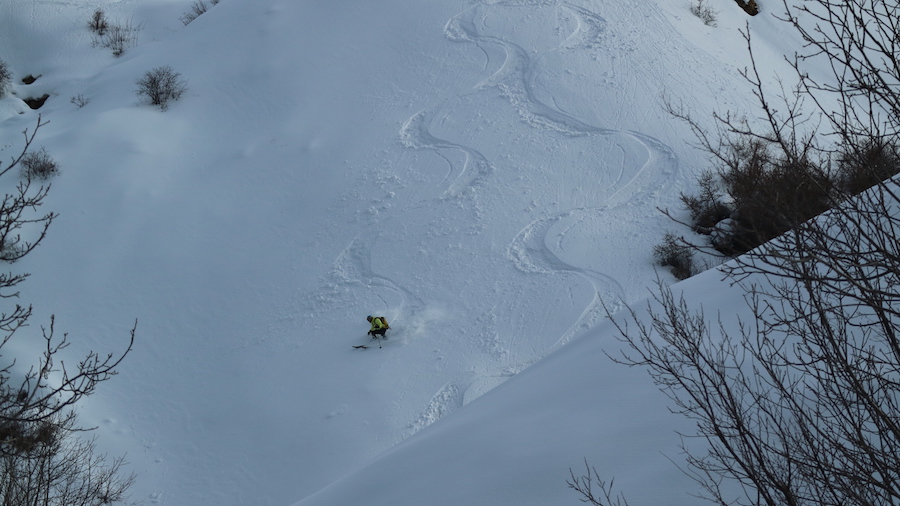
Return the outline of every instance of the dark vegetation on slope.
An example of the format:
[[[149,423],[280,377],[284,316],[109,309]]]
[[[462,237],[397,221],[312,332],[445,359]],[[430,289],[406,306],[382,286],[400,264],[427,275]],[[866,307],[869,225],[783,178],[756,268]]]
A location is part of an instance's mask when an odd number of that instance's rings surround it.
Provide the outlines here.
[[[694,252],[703,252],[726,258],[731,258],[748,252],[891,177],[900,172],[900,150],[893,138],[855,139],[827,153],[815,152],[810,148],[795,152],[786,152],[776,139],[763,137],[748,133],[739,133],[725,139],[719,138],[715,146],[708,137],[702,137],[703,147],[713,154],[717,165],[699,178],[697,194],[681,194],[681,200],[690,219],[682,224],[706,239],[699,243],[669,232],[653,252],[659,265],[670,267],[677,279],[684,279],[696,273],[699,267],[694,257]],[[692,127],[699,132],[698,126],[682,113],[674,113],[690,122]]]
[[[95,453],[95,441],[84,437],[85,429],[78,426],[74,408],[81,399],[94,393],[99,384],[116,375],[116,369],[131,349],[136,328],[132,328],[127,346],[122,353],[102,355],[93,351],[76,361],[77,367],[67,366],[66,349],[70,341],[68,335],[56,333],[54,316],[38,335],[25,331],[32,316],[32,308],[15,303],[6,307],[0,315],[0,356],[6,361],[0,365],[0,502],[5,505],[63,506],[68,505],[98,506],[122,501],[134,478],[119,473],[124,461],[120,458],[108,461],[105,456]],[[19,177],[15,190],[3,196],[0,206],[0,261],[12,263],[26,256],[42,242],[57,214],[39,212],[50,189],[47,181],[59,172],[57,164],[43,148],[33,150],[33,143],[39,130],[44,124],[39,117],[33,131],[25,130],[22,150],[5,166],[0,165],[0,177]],[[14,338],[37,340],[43,343],[40,358],[28,367],[30,356],[10,356],[8,345]],[[0,274],[0,300],[11,301],[18,297],[17,286],[28,278],[28,273],[9,273]]]
[[[767,506],[862,506],[896,504],[900,495],[900,285],[900,188],[883,180],[897,172],[900,117],[898,6],[871,0],[811,0],[798,7],[786,7],[784,19],[805,38],[805,53],[793,59],[799,85],[775,104],[764,92],[755,63],[744,76],[753,84],[763,120],[759,125],[727,115],[717,117],[720,131],[707,135],[685,114],[677,114],[688,121],[720,169],[701,179],[700,195],[684,198],[687,208],[716,228],[724,215],[735,222],[719,247],[728,254],[760,244],[754,249],[719,268],[727,280],[743,288],[748,307],[744,320],[736,323],[732,314],[708,315],[662,284],[649,312],[611,315],[626,351],[613,360],[644,367],[670,399],[673,411],[693,420],[697,433],[683,435],[686,442],[699,437],[703,444],[685,447],[685,472],[699,483],[701,496],[716,504]],[[588,465],[587,472],[568,481],[586,503],[607,506],[622,506],[628,502]],[[813,81],[803,69],[806,62],[823,58],[833,73],[828,81]],[[801,108],[806,104],[838,104],[818,107],[813,120]]]
[[[835,76],[835,84],[819,84],[803,74],[798,66],[813,54],[798,56],[794,63],[801,80],[792,95],[780,97],[774,103],[765,96],[755,62],[744,74],[759,101],[761,117],[766,118],[762,130],[744,117],[730,113],[714,116],[720,128],[712,133],[703,130],[686,110],[669,104],[669,112],[689,125],[713,163],[697,180],[697,193],[680,195],[688,219],[677,218],[666,209],[666,214],[705,239],[698,242],[670,232],[653,251],[657,264],[670,268],[677,279],[685,279],[710,265],[695,259],[695,252],[727,259],[746,253],[874,186],[900,173],[900,144],[895,133],[878,125],[878,108],[871,119],[864,119],[865,102],[884,103],[888,122],[896,92],[891,86],[889,68],[896,59],[896,41],[890,38],[896,31],[896,6],[892,8],[870,0],[856,0],[848,5],[832,0],[818,0],[812,9],[800,9],[812,20],[829,23],[819,36],[829,38],[835,45],[828,52],[854,73]],[[819,111],[834,130],[825,133],[814,127],[820,120],[804,114],[800,107],[806,102],[817,104],[815,92],[842,95],[843,112]],[[880,21],[867,28],[861,21],[857,26],[850,26],[867,16]],[[818,34],[804,31],[794,23],[808,41]],[[796,22],[795,13],[785,13],[786,22]],[[864,16],[860,18],[828,19],[832,16]],[[867,68],[875,69],[874,78],[867,77]],[[864,97],[864,101],[853,103],[857,97]],[[859,53],[868,53],[868,58],[860,58]],[[752,54],[747,32],[748,51]],[[866,127],[852,126],[866,122]]]

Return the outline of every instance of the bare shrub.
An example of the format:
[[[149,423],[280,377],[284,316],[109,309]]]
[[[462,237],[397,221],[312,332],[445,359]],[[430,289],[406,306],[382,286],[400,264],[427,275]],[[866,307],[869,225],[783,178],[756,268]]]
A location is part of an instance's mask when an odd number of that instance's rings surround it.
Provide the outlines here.
[[[117,57],[121,56],[128,49],[137,45],[138,35],[141,29],[140,25],[135,25],[129,20],[122,22],[108,25],[103,33],[98,33],[93,42],[94,45],[111,50],[112,54]]]
[[[43,147],[38,150],[27,152],[19,161],[21,176],[27,179],[31,179],[46,180],[58,174],[59,172],[59,166],[50,156]]]
[[[137,87],[136,94],[146,99],[152,105],[158,106],[163,111],[167,110],[170,101],[179,99],[182,94],[186,91],[186,82],[181,78],[181,74],[175,71],[169,66],[161,66],[148,71],[142,78],[136,81]]]
[[[7,63],[2,59],[0,59],[0,98],[4,97],[8,91],[11,81],[12,77],[12,73]]]
[[[715,240],[709,242],[721,254],[729,257],[744,253],[794,228],[803,222],[831,208],[837,200],[835,178],[828,166],[798,152],[785,153],[781,145],[753,136],[735,135],[717,147],[717,165],[714,172],[706,172],[697,183],[701,191],[694,195],[682,195],[681,200],[691,217],[690,226],[694,231],[709,236],[715,233]],[[727,219],[727,227],[718,226]]]
[[[849,195],[856,195],[900,173],[900,151],[896,143],[882,138],[869,138],[851,144],[845,145],[837,160],[838,184],[843,191]]]
[[[706,0],[695,0],[690,7],[690,12],[696,16],[706,25],[715,27],[717,22],[717,12],[712,9],[706,2]]]
[[[125,501],[127,491],[134,481],[135,475],[121,475],[124,460],[120,457],[108,462],[105,456],[96,453],[96,439],[87,439],[81,434],[84,430],[77,427],[74,411],[55,414],[44,420],[7,422],[0,427],[0,432],[5,438],[0,454],[0,473],[4,478],[0,483],[0,495],[7,505],[80,506],[101,506]]]
[[[738,227],[736,231],[734,253],[743,253],[778,236],[805,221],[829,209],[833,202],[833,183],[828,173],[815,162],[801,156],[785,156],[781,153],[773,153],[770,144],[757,139],[748,138],[741,142],[733,145],[735,163],[724,168],[720,176],[733,203]]]
[[[661,244],[654,247],[654,257],[659,265],[664,266],[671,267],[673,275],[680,280],[686,279],[695,273],[694,258],[693,260],[694,249],[680,238],[671,233],[666,233]]]
[[[725,194],[724,189],[717,175],[711,171],[705,171],[698,180],[699,193],[695,195],[689,195],[682,193],[680,197],[682,203],[689,212],[691,220],[692,228],[695,232],[708,235],[718,223],[730,217],[733,211],[723,200]]]
[[[104,9],[98,7],[93,13],[88,25],[90,30],[101,36],[105,35],[109,27],[109,23],[103,10]]]
[[[183,22],[184,25],[187,25],[198,17],[206,12],[209,8],[207,4],[202,0],[196,0],[192,5],[190,10],[182,15],[179,19]]]
[[[185,26],[192,22],[198,17],[208,11],[209,7],[204,0],[195,0],[188,12],[186,12],[179,18]],[[210,0],[210,5],[214,5],[218,4],[220,0]]]
[[[70,97],[70,102],[80,109],[87,105],[90,101],[90,99],[81,94]]]

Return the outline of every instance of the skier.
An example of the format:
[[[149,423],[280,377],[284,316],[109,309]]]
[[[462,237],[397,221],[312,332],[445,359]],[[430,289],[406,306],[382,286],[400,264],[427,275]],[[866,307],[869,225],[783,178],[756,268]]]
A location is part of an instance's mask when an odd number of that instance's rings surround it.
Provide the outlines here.
[[[370,315],[366,319],[372,325],[367,335],[371,335],[373,339],[377,338],[379,336],[386,339],[385,332],[389,327],[383,317],[374,317]]]

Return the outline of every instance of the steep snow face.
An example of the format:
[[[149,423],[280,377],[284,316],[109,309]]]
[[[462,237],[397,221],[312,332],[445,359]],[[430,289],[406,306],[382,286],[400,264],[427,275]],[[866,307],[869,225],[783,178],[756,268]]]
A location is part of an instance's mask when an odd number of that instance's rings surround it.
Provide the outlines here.
[[[35,327],[55,312],[58,326],[75,337],[71,360],[85,349],[116,350],[135,318],[139,319],[137,346],[120,373],[81,409],[85,425],[96,425],[105,451],[127,454],[138,479],[133,498],[150,504],[203,505],[288,504],[313,493],[441,418],[455,418],[462,407],[604,320],[605,312],[641,299],[655,278],[650,251],[668,225],[657,209],[676,206],[703,160],[684,143],[690,134],[663,111],[666,99],[706,116],[714,107],[743,110],[748,97],[730,59],[740,53],[743,18],[723,13],[718,30],[704,26],[683,8],[653,1],[403,0],[364,1],[223,0],[185,27],[179,20],[193,0],[91,1],[1,0],[0,45],[17,76],[41,75],[33,85],[15,84],[15,96],[0,101],[2,145],[15,145],[37,118],[19,99],[48,92],[39,140],[63,167],[47,205],[61,214],[44,245],[15,267],[34,273],[22,290],[22,301],[35,304]],[[139,101],[133,84],[146,70],[170,64],[187,82],[188,92],[165,113]],[[112,20],[138,28],[137,44],[117,59],[95,44],[85,25],[99,5]],[[671,433],[652,386],[630,379],[606,387],[648,409],[653,423],[627,437]],[[581,465],[584,431],[575,431],[546,464],[563,477],[545,485],[564,487],[567,468]],[[353,350],[350,345],[366,342],[366,314],[385,315],[393,326],[383,349]],[[603,439],[609,406],[594,399],[569,414],[564,402],[546,418],[597,418],[596,435]],[[569,384],[593,389],[594,377],[567,377],[565,361],[542,374],[561,377],[544,395],[564,396]],[[504,400],[499,390],[475,415],[503,421],[523,395]],[[564,430],[535,435],[544,442],[566,439]],[[579,349],[611,369],[593,344]]]

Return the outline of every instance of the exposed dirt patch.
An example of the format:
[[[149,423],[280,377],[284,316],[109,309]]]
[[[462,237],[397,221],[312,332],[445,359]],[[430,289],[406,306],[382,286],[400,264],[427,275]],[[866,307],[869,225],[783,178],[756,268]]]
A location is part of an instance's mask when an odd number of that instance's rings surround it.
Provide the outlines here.
[[[45,101],[49,98],[49,94],[45,94],[38,98],[27,98],[22,100],[32,109],[38,109],[44,105]]]
[[[735,0],[738,5],[746,12],[752,16],[758,15],[759,11],[758,5],[756,0]]]

